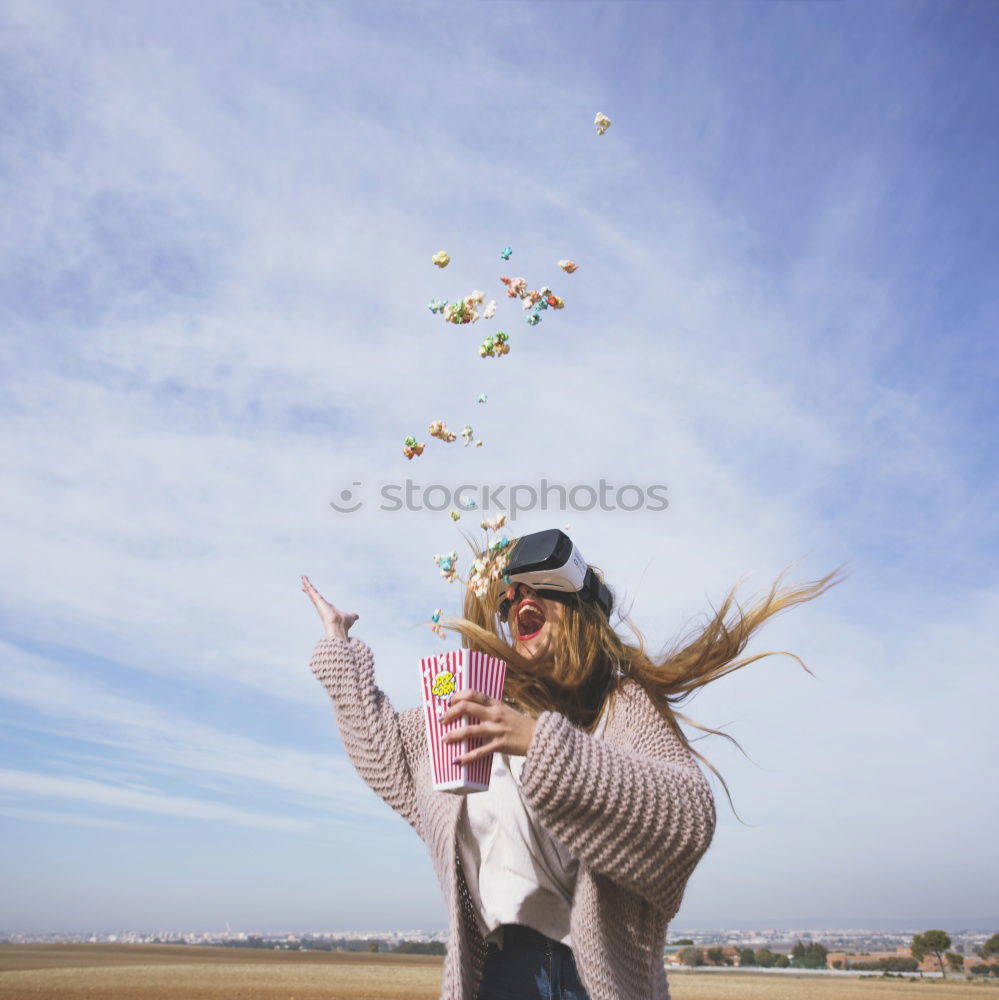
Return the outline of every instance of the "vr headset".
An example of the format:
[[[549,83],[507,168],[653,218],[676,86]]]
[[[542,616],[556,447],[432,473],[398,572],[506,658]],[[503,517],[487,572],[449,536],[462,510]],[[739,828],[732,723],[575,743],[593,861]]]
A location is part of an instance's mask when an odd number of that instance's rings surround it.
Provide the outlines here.
[[[606,617],[610,617],[613,601],[609,590],[589,567],[572,540],[559,529],[550,529],[523,536],[515,541],[504,575],[514,584],[522,583],[536,590],[542,597],[567,603],[577,599],[597,604]],[[512,602],[504,597],[499,606],[500,617],[505,623]]]

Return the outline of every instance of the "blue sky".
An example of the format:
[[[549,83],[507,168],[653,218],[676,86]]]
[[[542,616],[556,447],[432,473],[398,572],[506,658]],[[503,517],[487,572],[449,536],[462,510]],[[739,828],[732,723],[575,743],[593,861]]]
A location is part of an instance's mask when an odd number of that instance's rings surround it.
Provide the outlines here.
[[[879,923],[996,928],[992,865],[996,618],[996,217],[993,211],[999,17],[989,4],[497,3],[458,4],[221,3],[187,6],[7,2],[0,17],[0,173],[5,209],[0,244],[3,571],[0,575],[0,848],[6,861],[0,930],[436,928],[446,919],[429,861],[412,831],[362,785],[342,752],[328,699],[307,668],[319,622],[297,584],[304,571],[329,598],[361,614],[355,633],[373,645],[380,682],[400,709],[416,703],[416,662],[439,643],[421,624],[436,606],[457,607],[429,557],[462,544],[446,513],[378,510],[377,487],[391,483],[666,484],[666,512],[522,514],[516,532],[566,523],[654,647],[665,646],[739,581],[746,600],[785,570],[805,581],[846,563],[850,578],[820,601],[774,621],[752,649],[793,649],[819,676],[773,657],[703,692],[688,709],[701,722],[728,725],[753,762],[716,740],[698,744],[728,778],[744,825],[720,802],[718,835],[687,890],[677,926]],[[532,329],[502,293],[500,273],[552,285],[567,307]],[[482,449],[440,445],[407,464],[399,444],[434,419],[473,424]],[[501,301],[496,321],[452,329],[425,308],[479,288]],[[479,360],[478,340],[501,327],[512,336],[509,357]],[[338,516],[327,504],[357,482],[362,511]],[[591,124],[598,110],[614,121],[602,138]],[[453,262],[442,272],[429,259],[444,247]],[[581,266],[569,277],[554,265],[568,256]]]

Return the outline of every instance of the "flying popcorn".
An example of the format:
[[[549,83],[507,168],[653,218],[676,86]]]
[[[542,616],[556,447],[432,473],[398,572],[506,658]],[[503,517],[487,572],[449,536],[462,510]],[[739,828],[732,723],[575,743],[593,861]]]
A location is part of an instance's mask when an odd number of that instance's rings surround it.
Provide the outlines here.
[[[483,304],[485,293],[476,289],[463,299],[452,303],[444,302],[442,311],[446,321],[457,325],[477,322],[481,316],[477,308]],[[485,318],[491,318],[495,311],[495,302],[491,302],[485,310]],[[431,304],[431,311],[435,311],[432,306],[437,302]]]
[[[450,583],[457,577],[457,571],[455,567],[458,557],[456,552],[452,552],[443,554],[437,554],[433,556],[435,562],[439,567],[442,577]]]
[[[449,443],[456,441],[456,435],[448,429],[443,421],[434,421],[428,427],[430,435],[443,441]]]
[[[425,448],[425,443],[417,443],[416,437],[408,436],[404,440],[403,454],[409,461],[415,456],[422,455]]]
[[[510,552],[510,540],[504,535],[489,545],[485,553],[475,560],[469,572],[468,586],[479,599],[487,595],[492,585],[501,580],[509,582],[506,573]]]
[[[436,633],[440,638],[445,639],[447,638],[446,633],[439,623],[443,613],[443,609],[437,608],[431,617],[433,623],[431,627],[432,631]],[[449,694],[453,692],[446,692]]]
[[[598,112],[595,117],[594,122],[598,135],[603,135],[611,125],[611,120],[602,113]]]
[[[444,311],[444,317],[447,322],[455,324],[461,324],[473,322],[473,315],[475,310],[471,308],[462,300],[447,304]]]
[[[500,357],[510,352],[510,348],[507,342],[509,339],[508,335],[501,331],[496,334],[485,338],[479,348],[479,354],[481,358],[492,357]]]
[[[442,250],[432,256],[432,262],[439,268],[446,268],[450,262],[450,258],[446,251]]]
[[[526,279],[521,277],[511,278],[501,276],[500,280],[507,286],[507,296],[511,298],[521,297],[522,298],[526,295],[527,291]]]

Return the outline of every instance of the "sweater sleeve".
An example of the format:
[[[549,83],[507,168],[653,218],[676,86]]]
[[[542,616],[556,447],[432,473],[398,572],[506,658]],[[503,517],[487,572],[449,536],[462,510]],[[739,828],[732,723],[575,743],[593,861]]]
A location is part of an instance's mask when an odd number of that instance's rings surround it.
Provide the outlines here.
[[[710,788],[700,769],[675,735],[649,721],[657,733],[655,747],[643,740],[641,753],[616,746],[581,731],[560,713],[544,712],[539,716],[522,772],[522,790],[543,825],[585,865],[663,909],[673,909],[691,872],[709,845],[714,832],[715,812]]]
[[[329,693],[344,747],[359,775],[382,799],[412,825],[421,836],[415,786],[405,735],[415,736],[414,724],[419,721],[414,712],[396,713],[387,696],[375,683],[373,654],[366,644],[357,639],[324,638],[317,643],[310,665],[312,671]]]

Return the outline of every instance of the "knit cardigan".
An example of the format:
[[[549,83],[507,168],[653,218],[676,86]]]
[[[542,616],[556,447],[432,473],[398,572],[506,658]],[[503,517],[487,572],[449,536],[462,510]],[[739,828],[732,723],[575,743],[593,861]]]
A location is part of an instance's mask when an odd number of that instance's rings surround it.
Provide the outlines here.
[[[570,929],[578,972],[592,1000],[669,1000],[663,957],[668,923],[678,910],[688,877],[711,842],[716,820],[711,789],[691,754],[663,720],[641,686],[627,679],[615,696],[611,714],[600,740],[593,738],[556,711],[545,711],[538,716],[521,775],[521,791],[544,827],[580,861],[570,917]],[[476,1000],[488,948],[480,933],[456,848],[461,797],[434,790],[422,707],[397,713],[375,681],[372,650],[359,639],[323,638],[316,647],[310,667],[330,695],[344,747],[361,778],[414,828],[429,850],[450,918],[441,1000]]]

